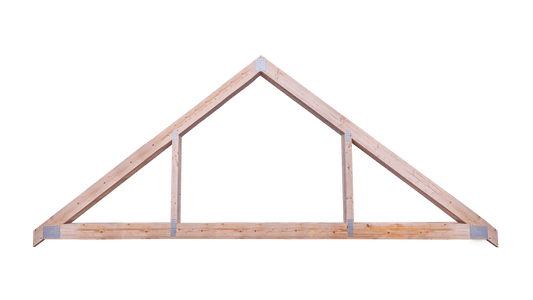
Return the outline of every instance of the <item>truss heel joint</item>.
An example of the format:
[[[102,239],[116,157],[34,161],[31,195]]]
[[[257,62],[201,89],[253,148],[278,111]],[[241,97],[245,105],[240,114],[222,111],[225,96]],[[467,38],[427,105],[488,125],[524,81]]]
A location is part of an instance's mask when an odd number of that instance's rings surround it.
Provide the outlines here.
[[[486,226],[470,226],[470,238],[473,239],[488,239],[488,227]]]
[[[60,237],[60,226],[44,226],[43,229],[43,238],[46,239],[52,239],[54,238],[59,239]]]

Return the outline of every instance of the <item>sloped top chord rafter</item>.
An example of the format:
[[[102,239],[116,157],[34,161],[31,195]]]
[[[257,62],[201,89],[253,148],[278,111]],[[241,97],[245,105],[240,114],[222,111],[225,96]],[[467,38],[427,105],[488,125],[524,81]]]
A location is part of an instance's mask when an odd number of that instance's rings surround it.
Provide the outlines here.
[[[496,229],[458,200],[437,185],[353,123],[270,62],[261,56],[246,67],[188,112],[140,148],[37,228],[34,232],[33,243],[34,247],[47,238],[221,238],[427,238],[456,239],[483,238],[498,247],[498,234]],[[344,143],[343,170],[346,191],[351,192],[351,144],[355,145],[454,219],[458,223],[353,223],[353,198],[345,193],[345,217],[343,223],[211,223],[205,224],[181,223],[174,217],[171,223],[105,224],[71,224],[80,216],[163,151],[172,145],[176,150],[181,148],[181,137],[255,80],[261,76],[334,130],[349,142]],[[176,235],[176,227],[182,233],[189,235]]]

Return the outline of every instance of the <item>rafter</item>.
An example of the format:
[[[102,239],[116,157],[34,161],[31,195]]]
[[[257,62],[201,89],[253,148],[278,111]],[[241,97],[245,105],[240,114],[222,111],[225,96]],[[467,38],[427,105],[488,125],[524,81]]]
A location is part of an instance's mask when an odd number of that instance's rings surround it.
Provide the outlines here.
[[[245,68],[183,116],[141,147],[94,184],[34,230],[33,245],[36,246],[46,238],[75,239],[108,238],[343,238],[456,239],[485,238],[494,245],[498,247],[498,237],[497,230],[467,207],[335,110],[266,59],[260,57]],[[181,137],[256,79],[260,75],[342,136],[344,223],[181,223],[180,198]],[[354,223],[352,163],[351,158],[352,144],[355,145],[458,222],[459,223]],[[172,162],[171,223],[131,223],[73,224],[71,223],[172,144],[173,148]]]
[[[482,218],[462,203],[387,148],[319,98],[273,64],[267,60],[266,71],[260,75],[270,82],[329,126],[341,134],[347,130],[351,130],[353,144],[363,151],[442,210],[459,223],[488,227],[488,241],[498,247],[498,237],[497,230]]]
[[[44,226],[55,226],[67,223],[71,223],[139,170],[171,145],[172,131],[177,130],[179,135],[183,135],[219,108],[230,99],[251,83],[259,76],[259,72],[255,71],[255,61],[247,66],[205,99],[147,143],[141,147],[72,201],[34,230],[33,244],[35,246],[44,240],[42,236]]]

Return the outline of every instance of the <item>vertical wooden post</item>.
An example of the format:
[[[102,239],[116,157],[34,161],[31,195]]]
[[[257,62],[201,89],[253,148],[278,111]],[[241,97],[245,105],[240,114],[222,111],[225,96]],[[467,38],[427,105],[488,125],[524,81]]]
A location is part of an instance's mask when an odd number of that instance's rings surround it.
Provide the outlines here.
[[[354,184],[353,191],[353,214],[354,218],[357,217],[357,210],[356,212],[357,206],[357,189]]]
[[[342,154],[343,176],[343,220],[345,223],[349,222],[353,222],[354,217],[353,182],[352,159],[352,143],[350,130],[349,129],[341,136],[342,140]]]
[[[171,189],[171,222],[173,219],[177,223],[181,223],[181,164],[182,166],[181,157],[182,152],[181,147],[181,136],[176,132],[178,131],[173,131],[172,148]]]

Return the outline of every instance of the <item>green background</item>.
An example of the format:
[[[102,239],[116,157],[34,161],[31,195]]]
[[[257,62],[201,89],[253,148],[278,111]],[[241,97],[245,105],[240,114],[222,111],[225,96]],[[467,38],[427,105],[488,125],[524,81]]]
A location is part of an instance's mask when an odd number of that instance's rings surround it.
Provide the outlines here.
[[[441,298],[467,296],[494,298],[524,292],[530,262],[527,218],[531,197],[529,193],[531,85],[531,6],[529,2],[453,1],[438,4],[421,1],[329,4],[276,2],[207,3],[96,1],[81,4],[68,1],[1,3],[0,8],[1,57],[0,76],[2,155],[5,159],[2,186],[4,253],[2,291],[9,296],[94,297],[296,298],[367,297]],[[36,249],[30,248],[31,229],[143,142],[186,110],[259,53],[263,53],[499,227],[503,248],[474,247],[464,243],[198,243],[46,243]],[[339,137],[261,80],[184,138],[184,219],[285,219],[301,221],[340,219]],[[357,219],[398,220],[447,218],[411,190],[356,151]],[[129,219],[167,220],[168,152],[137,176],[86,215],[83,220]]]

